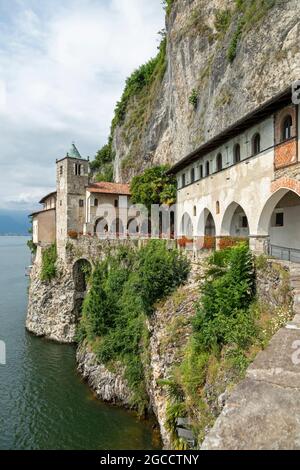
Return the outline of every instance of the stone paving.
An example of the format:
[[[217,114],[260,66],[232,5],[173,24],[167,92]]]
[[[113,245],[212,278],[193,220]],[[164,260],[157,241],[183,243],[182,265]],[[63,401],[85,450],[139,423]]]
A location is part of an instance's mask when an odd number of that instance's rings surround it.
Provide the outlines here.
[[[202,444],[201,450],[292,450],[300,450],[300,265],[289,264],[290,276],[290,281],[294,296],[294,320],[278,331],[272,339],[268,347],[258,355],[247,371],[246,377],[233,391],[216,423]]]

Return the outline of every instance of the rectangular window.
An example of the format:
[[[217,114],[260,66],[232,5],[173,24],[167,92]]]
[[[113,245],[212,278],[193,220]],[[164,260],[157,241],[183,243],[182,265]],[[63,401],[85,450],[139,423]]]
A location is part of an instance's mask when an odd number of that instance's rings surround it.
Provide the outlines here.
[[[203,165],[200,165],[200,179],[204,178],[203,177]]]
[[[63,166],[60,166],[60,176],[64,175],[63,174]]]
[[[79,206],[80,208],[84,207],[84,201],[85,200],[81,199],[79,201]]]
[[[98,207],[98,199],[95,199],[94,202],[94,206],[97,207]]]
[[[276,227],[283,227],[284,225],[284,213],[282,212],[280,213],[276,213],[276,217],[275,224]]]
[[[114,207],[117,208],[119,207],[119,202],[120,201],[116,200],[114,202]]]

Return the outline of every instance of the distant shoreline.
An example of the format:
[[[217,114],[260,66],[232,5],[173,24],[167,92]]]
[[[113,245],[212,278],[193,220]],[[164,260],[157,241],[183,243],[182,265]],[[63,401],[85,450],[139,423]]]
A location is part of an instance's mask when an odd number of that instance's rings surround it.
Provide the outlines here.
[[[1,235],[0,233],[0,237],[26,237],[30,238],[31,237],[27,234],[20,234],[6,233],[2,233]]]

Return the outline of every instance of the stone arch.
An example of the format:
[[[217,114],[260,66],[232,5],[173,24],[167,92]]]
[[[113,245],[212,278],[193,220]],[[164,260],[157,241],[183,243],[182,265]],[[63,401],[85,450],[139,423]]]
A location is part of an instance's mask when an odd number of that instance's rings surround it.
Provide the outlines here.
[[[92,270],[92,266],[90,262],[87,259],[83,258],[76,261],[73,266],[73,279],[76,292],[83,293],[85,293],[87,289],[87,280]]]
[[[266,238],[265,247],[268,247],[268,253],[275,257],[300,263],[300,241],[299,237],[300,229],[300,194],[296,190],[285,188],[280,188],[268,199],[261,213],[258,224],[258,235]]]
[[[270,197],[264,206],[259,218],[257,234],[260,236],[269,236],[269,229],[271,217],[276,207],[283,198],[290,192],[295,194],[300,198],[300,191],[295,190],[297,189],[285,188],[284,187],[279,189],[275,192]]]
[[[205,208],[201,213],[199,218],[198,220],[197,231],[198,235],[203,236],[203,235],[208,236],[216,236],[216,226],[215,221],[211,212],[209,209]]]
[[[94,226],[94,233],[99,237],[101,237],[106,236],[109,230],[109,227],[107,219],[104,217],[100,217],[102,218],[97,219]]]
[[[249,219],[241,205],[233,201],[227,208],[224,213],[223,218],[221,225],[221,229],[220,234],[222,236],[247,237],[249,236]]]
[[[135,236],[139,235],[140,231],[140,225],[139,221],[135,218],[133,216],[128,222],[127,227],[128,235],[131,236]]]
[[[74,313],[77,319],[80,317],[82,310],[82,306],[88,287],[88,278],[92,271],[92,266],[90,262],[86,259],[79,259],[74,263],[73,268],[73,278],[75,295],[74,296]]]
[[[180,227],[180,231],[181,235],[188,237],[193,237],[193,226],[192,219],[188,213],[186,212],[185,212],[182,217]]]

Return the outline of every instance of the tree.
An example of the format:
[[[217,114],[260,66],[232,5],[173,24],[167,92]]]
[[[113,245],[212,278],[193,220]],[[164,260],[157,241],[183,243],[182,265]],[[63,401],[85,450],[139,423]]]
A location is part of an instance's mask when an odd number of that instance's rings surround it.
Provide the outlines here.
[[[98,182],[102,181],[113,182],[113,166],[114,154],[113,156],[111,138],[108,143],[101,148],[97,153],[95,159],[91,162],[90,166],[93,173],[96,173],[96,179]]]
[[[175,176],[166,173],[170,168],[166,165],[161,165],[148,169],[142,174],[134,177],[131,184],[131,188],[132,202],[135,204],[143,204],[149,210],[151,209],[151,205],[156,204],[166,204],[171,205],[176,202],[176,195],[177,185]]]

